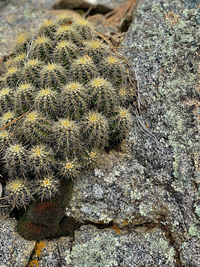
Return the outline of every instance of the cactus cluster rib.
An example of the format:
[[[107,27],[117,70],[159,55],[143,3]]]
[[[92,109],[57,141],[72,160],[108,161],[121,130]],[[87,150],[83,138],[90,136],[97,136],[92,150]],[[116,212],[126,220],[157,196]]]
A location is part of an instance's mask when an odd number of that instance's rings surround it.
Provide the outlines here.
[[[75,19],[67,16],[63,16],[54,21],[48,20],[44,22],[36,35],[32,37],[25,33],[19,34],[14,51],[5,64],[6,70],[0,78],[0,162],[1,169],[0,174],[4,187],[4,198],[11,209],[25,207],[35,198],[51,200],[59,190],[61,179],[75,179],[81,172],[94,167],[99,160],[104,149],[126,138],[129,132],[131,121],[131,116],[129,112],[129,107],[133,100],[133,90],[128,78],[127,68],[118,55],[114,54],[107,43],[99,39],[92,25],[86,19]]]

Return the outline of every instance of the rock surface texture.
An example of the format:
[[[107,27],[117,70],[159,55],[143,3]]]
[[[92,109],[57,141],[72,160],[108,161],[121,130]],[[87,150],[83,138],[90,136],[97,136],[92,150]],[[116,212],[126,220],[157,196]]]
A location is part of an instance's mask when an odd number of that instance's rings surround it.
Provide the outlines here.
[[[11,266],[15,267],[16,266],[21,267],[25,266],[29,263],[29,259],[35,246],[35,241],[30,241],[24,240],[17,232],[16,234],[15,226],[16,228],[16,223],[15,219],[9,218],[0,218],[0,234],[1,232],[0,239],[0,266],[3,267]]]
[[[174,263],[161,263],[155,262],[149,264],[147,260],[142,266],[182,266],[200,266],[200,236],[199,205],[200,201],[199,166],[198,128],[199,118],[199,67],[198,62],[199,18],[197,6],[187,1],[148,1],[140,1],[135,18],[128,32],[124,45],[124,55],[130,61],[135,72],[138,85],[138,112],[134,111],[136,119],[128,144],[131,151],[129,156],[120,159],[119,154],[110,169],[97,169],[94,175],[88,176],[83,180],[77,181],[71,205],[71,215],[84,221],[91,221],[95,223],[113,223],[124,229],[131,227],[132,231],[141,229],[145,240],[144,225],[147,232],[153,227],[160,229],[173,247],[175,252],[171,255],[174,259]],[[132,262],[126,263],[125,259],[111,266],[139,266],[131,252]]]
[[[198,28],[200,24],[197,1],[177,0],[166,1],[160,0],[143,0],[138,2],[138,8],[126,37],[123,51],[125,58],[129,60],[136,75],[138,86],[138,110],[133,110],[134,120],[131,132],[126,146],[125,153],[111,152],[107,155],[102,155],[103,165],[90,174],[76,180],[72,199],[65,213],[84,224],[75,233],[73,237],[66,237],[45,242],[46,246],[42,251],[39,260],[39,266],[102,267],[123,267],[153,266],[170,267],[187,266],[196,267],[200,266],[200,195],[198,127],[199,119],[199,101],[200,73],[198,43],[200,37]],[[20,262],[17,257],[12,266],[24,266]],[[0,226],[7,225],[7,220],[3,220]],[[4,251],[4,259],[9,252]]]

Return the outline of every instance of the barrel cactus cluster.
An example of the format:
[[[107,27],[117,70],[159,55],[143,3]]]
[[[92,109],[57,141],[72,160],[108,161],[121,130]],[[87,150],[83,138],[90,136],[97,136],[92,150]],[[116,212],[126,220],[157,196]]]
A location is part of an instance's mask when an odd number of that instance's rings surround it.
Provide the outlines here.
[[[99,37],[90,23],[84,19],[76,19],[66,16],[61,16],[56,21],[46,20],[36,35],[32,36],[25,33],[19,35],[13,52],[5,63],[5,71],[0,78],[0,178],[3,185],[3,202],[13,208],[25,208],[30,202],[36,198],[42,201],[52,199],[59,190],[61,179],[75,179],[82,171],[94,167],[101,155],[102,151],[114,144],[121,142],[126,137],[130,130],[131,118],[129,108],[133,95],[133,89],[129,83],[128,70],[122,59],[114,52],[106,42]]]

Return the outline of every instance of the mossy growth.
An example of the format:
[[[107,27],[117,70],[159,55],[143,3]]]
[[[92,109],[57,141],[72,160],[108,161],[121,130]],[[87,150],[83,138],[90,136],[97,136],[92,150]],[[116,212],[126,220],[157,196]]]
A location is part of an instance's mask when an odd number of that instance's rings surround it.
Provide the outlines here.
[[[89,169],[93,168],[101,157],[101,153],[126,138],[129,132],[131,123],[131,116],[129,108],[133,101],[133,91],[126,65],[120,57],[110,49],[109,45],[96,36],[94,28],[88,21],[64,16],[55,21],[45,21],[34,38],[24,33],[19,36],[14,51],[5,64],[6,68],[0,79],[0,164],[1,168],[0,173],[1,181],[4,186],[4,200],[12,208],[25,208],[30,205],[18,226],[19,232],[27,238],[32,239],[35,231],[35,240],[39,236],[48,237],[46,226],[52,222],[46,222],[42,215],[36,212],[38,207],[44,209],[44,213],[51,209],[59,214],[61,208],[63,214],[63,203],[58,204],[55,200],[61,189],[60,183],[71,181]],[[59,232],[59,221],[63,215],[55,215],[54,225],[57,233]],[[32,230],[32,235],[27,233]],[[40,224],[40,228],[35,227]],[[35,203],[31,202],[36,199]]]

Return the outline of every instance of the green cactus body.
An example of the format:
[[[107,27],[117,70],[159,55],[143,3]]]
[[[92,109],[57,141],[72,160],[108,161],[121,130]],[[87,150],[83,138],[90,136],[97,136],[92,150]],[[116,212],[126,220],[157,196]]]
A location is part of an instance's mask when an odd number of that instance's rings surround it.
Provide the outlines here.
[[[39,142],[46,142],[50,141],[51,135],[51,122],[45,117],[40,113],[37,111],[33,111],[29,113],[28,113],[22,123],[20,124],[18,132],[19,137],[22,141],[25,140],[28,142],[35,144]]]
[[[5,64],[6,68],[0,79],[0,150],[1,156],[0,163],[2,167],[0,171],[7,201],[11,208],[25,208],[35,197],[38,203],[42,201],[40,208],[45,213],[49,203],[59,196],[62,189],[61,183],[65,183],[68,188],[72,184],[72,180],[88,169],[92,170],[97,165],[106,149],[126,138],[129,132],[131,121],[131,116],[128,109],[132,96],[128,77],[127,68],[119,57],[111,51],[108,45],[96,35],[93,27],[86,19],[79,19],[63,16],[56,21],[45,21],[35,36],[31,37],[27,34],[22,34],[18,37],[16,47],[12,55]],[[23,226],[17,229],[29,231],[28,238],[34,239],[29,230],[31,226],[32,233],[51,236],[51,234],[41,227],[30,215],[31,221],[23,222]],[[62,205],[62,211],[66,203],[58,203]],[[55,221],[55,229],[60,222]],[[66,188],[66,192],[71,191]]]
[[[86,55],[77,59],[73,62],[71,70],[71,74],[74,80],[78,80],[81,83],[85,84],[93,78],[98,76],[99,74],[98,70],[93,61],[92,58],[87,55]]]
[[[76,31],[73,25],[64,25],[66,24],[59,26],[56,31],[55,35],[55,39],[59,40],[59,41],[63,40],[67,40],[77,45],[80,45],[82,41],[80,34]]]
[[[12,89],[8,87],[5,87],[0,90],[0,114],[4,112],[9,110],[11,108],[12,104],[13,97],[13,93]]]
[[[62,113],[67,116],[76,119],[80,119],[81,116],[86,112],[87,108],[87,102],[86,98],[87,94],[87,90],[84,85],[78,82],[71,82],[64,87],[62,88],[61,97],[62,95],[63,105],[63,109]]]
[[[75,21],[73,17],[72,19],[72,17],[67,15],[68,14],[62,14],[58,17],[57,21],[57,25],[60,25],[58,26],[63,25],[70,25],[74,24]]]
[[[73,121],[68,118],[62,118],[64,119],[59,119],[59,121],[55,122],[53,126],[53,139],[55,142],[56,150],[67,156],[67,155],[70,156],[80,152],[81,143],[80,128],[77,122]]]
[[[50,20],[45,20],[42,25],[39,31],[39,35],[42,35],[47,37],[53,40],[54,40],[56,29],[56,25],[54,21],[49,19]]]
[[[27,111],[31,109],[34,103],[34,100],[36,89],[32,84],[28,83],[22,83],[16,90],[14,93],[14,102],[15,112],[20,115],[22,112],[22,111],[26,112]]]
[[[56,89],[60,87],[66,82],[66,78],[67,74],[65,70],[61,65],[54,63],[49,63],[46,65],[44,65],[42,69],[40,74],[40,78],[41,86],[46,87],[52,88]]]
[[[76,30],[80,35],[83,40],[88,40],[92,39],[93,35],[94,35],[94,31],[92,26],[89,21],[88,21],[84,19],[78,19],[75,23],[74,27],[75,27]]]
[[[120,107],[116,109],[116,112],[114,117],[112,121],[113,129],[113,134],[115,138],[119,140],[123,140],[126,137],[130,130],[131,122],[131,115],[129,111],[125,108],[122,108]]]
[[[28,154],[27,158],[28,164],[30,167],[30,171],[39,176],[42,173],[48,173],[50,172],[52,167],[55,165],[54,160],[54,154],[52,150],[52,149],[45,145],[34,145],[36,146],[32,146],[32,147]]]
[[[41,178],[41,176],[37,181],[36,179],[34,186],[35,190],[35,194],[41,199],[42,202],[45,199],[52,199],[59,190],[60,183],[59,180],[51,175],[48,175]]]
[[[92,146],[96,148],[101,148],[105,147],[108,143],[109,137],[109,127],[108,122],[105,116],[104,117],[101,113],[95,112],[88,112],[90,113],[86,115],[83,121],[83,131],[85,132],[85,136],[86,140],[90,147],[91,146]]]
[[[55,62],[59,63],[68,70],[70,69],[71,64],[73,60],[77,58],[78,51],[78,47],[73,43],[69,41],[63,40],[56,45],[54,53],[54,58]]]
[[[120,61],[120,59],[115,56],[109,56],[105,58],[104,59],[100,65],[100,70],[101,74],[112,82],[113,82],[115,86],[122,86],[128,82],[126,81],[127,75],[125,67]]]
[[[5,152],[6,146],[7,148],[10,144],[11,146],[12,141],[12,137],[11,133],[7,130],[4,130],[0,131],[0,153],[1,155],[4,150]]]
[[[8,124],[14,121],[14,120],[16,116],[14,112],[10,110],[6,111],[8,112],[3,113],[0,119],[0,127],[3,127]]]
[[[102,41],[98,39],[91,39],[93,40],[85,41],[84,43],[85,49],[87,53],[93,60],[96,64],[97,64],[105,58],[105,57],[110,55],[110,51],[108,47]]]
[[[15,144],[11,145],[6,149],[4,158],[3,159],[5,168],[10,178],[15,177],[19,175],[23,177],[24,177],[27,172],[28,171],[26,167],[27,155],[27,151],[23,145],[19,144]]]
[[[34,84],[32,85],[38,86],[40,82],[40,73],[44,65],[42,61],[41,61],[36,58],[31,58],[33,59],[28,60],[25,65],[24,72],[24,82],[28,82]]]
[[[26,54],[24,53],[19,53],[21,54],[14,56],[16,57],[12,57],[6,62],[6,66],[7,68],[14,67],[18,67],[16,68],[23,67],[25,62],[26,56]]]
[[[22,207],[26,208],[26,207],[30,202],[33,198],[32,197],[30,186],[30,185],[26,179],[18,178],[13,179],[15,180],[9,180],[5,188],[5,194],[7,201],[7,203],[11,205],[11,209],[12,209],[16,207],[18,208]]]
[[[37,58],[41,60],[50,60],[52,55],[53,46],[52,42],[50,38],[44,35],[41,35],[36,38],[33,43],[32,53],[33,57]]]
[[[21,77],[21,73],[19,68],[15,67],[10,67],[9,69],[8,67],[7,73],[6,73],[4,78],[3,80],[5,84],[6,87],[14,87],[17,83],[20,77]]]
[[[108,81],[105,79],[101,77],[97,77],[90,82],[89,86],[91,94],[91,102],[92,106],[99,111],[101,111],[105,114],[113,113],[112,112],[114,107],[118,104],[118,100],[116,91],[112,84]]]
[[[59,112],[58,93],[50,88],[46,88],[40,90],[35,97],[35,101],[34,105],[37,110],[41,112],[46,116],[50,118],[55,118],[59,113]]]
[[[65,178],[72,178],[70,179],[77,177],[80,173],[80,168],[81,166],[77,159],[73,159],[73,160],[66,159],[65,161],[61,162],[60,161],[59,167],[60,171],[60,175]]]
[[[30,40],[30,35],[27,33],[23,33],[19,34],[16,40],[16,54],[19,53],[26,52],[28,48]]]

